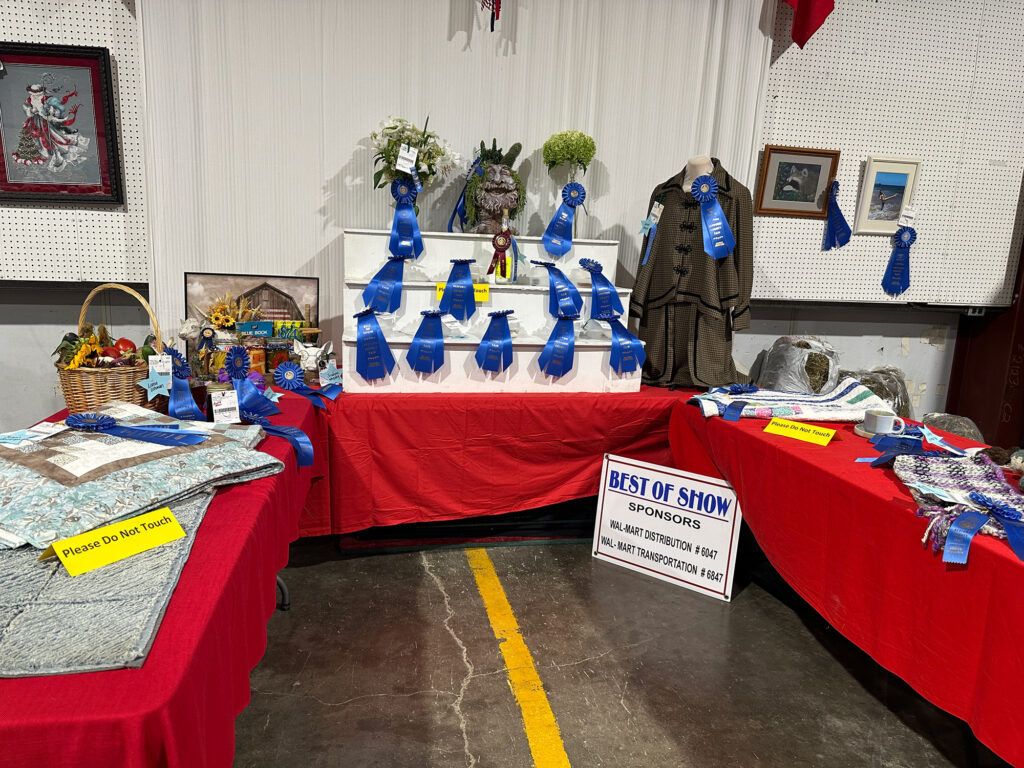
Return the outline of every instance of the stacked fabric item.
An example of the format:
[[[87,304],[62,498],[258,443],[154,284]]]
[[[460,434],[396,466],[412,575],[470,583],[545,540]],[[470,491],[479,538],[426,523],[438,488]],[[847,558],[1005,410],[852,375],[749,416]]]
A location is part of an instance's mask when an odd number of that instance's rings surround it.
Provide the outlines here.
[[[749,385],[734,385],[730,387],[713,389],[707,393],[694,396],[688,401],[699,406],[705,417],[720,416],[730,419],[741,418],[771,419],[778,417],[797,421],[862,422],[867,410],[879,409],[890,411],[889,405],[854,378],[843,378],[833,390],[816,394],[790,392],[762,389]]]

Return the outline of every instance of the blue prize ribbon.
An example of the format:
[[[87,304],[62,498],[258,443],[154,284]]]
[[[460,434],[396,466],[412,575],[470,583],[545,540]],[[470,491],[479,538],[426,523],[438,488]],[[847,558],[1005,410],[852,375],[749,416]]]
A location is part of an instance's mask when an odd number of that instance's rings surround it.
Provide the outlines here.
[[[314,461],[314,450],[310,439],[302,430],[292,426],[283,426],[271,424],[266,417],[247,411],[241,411],[240,415],[243,422],[260,426],[266,434],[283,438],[289,442],[297,454],[297,463],[299,467],[307,467],[312,465]]]
[[[835,249],[841,248],[849,242],[852,234],[851,229],[841,211],[837,199],[839,183],[834,180],[829,193],[829,200],[827,210],[827,219],[823,250]]]
[[[591,318],[608,323],[612,331],[612,347],[609,360],[611,368],[620,374],[633,372],[642,367],[646,359],[643,343],[626,328],[620,321],[618,315],[610,314]]]
[[[442,314],[450,314],[458,320],[463,323],[476,312],[476,305],[472,278],[468,264],[475,263],[475,259],[454,259],[450,260],[453,265],[440,302],[439,307]]]
[[[513,352],[511,335],[508,321],[508,317],[514,310],[501,310],[488,313],[491,319],[475,354],[476,362],[481,370],[497,373],[503,372],[511,365],[513,358]]]
[[[263,396],[248,377],[250,369],[250,361],[248,353],[244,347],[236,345],[229,350],[225,357],[225,367],[231,379],[232,385],[238,395],[239,408],[265,416],[273,415],[281,413],[280,409],[272,402]]]
[[[417,191],[410,182],[397,179],[391,183],[391,193],[396,201],[396,205],[389,244],[389,251],[394,256],[418,257],[423,250],[422,239],[414,207]]]
[[[518,263],[521,258],[517,243],[514,237],[510,236],[512,249],[514,258],[513,259],[513,269],[511,282],[517,282],[518,276]]]
[[[910,284],[909,275],[909,260],[910,246],[916,241],[916,229],[904,226],[899,228],[893,237],[893,250],[882,280],[882,286],[887,295],[898,296],[907,290]]]
[[[1015,555],[1024,562],[1024,514],[1019,510],[1008,503],[995,500],[978,492],[971,492],[968,497],[974,502],[988,509],[1001,525],[1007,537],[1007,541]]]
[[[432,374],[444,365],[445,357],[443,330],[441,319],[442,314],[440,310],[425,310],[420,313],[424,317],[412,340],[406,359],[407,363],[412,370],[425,374]]]
[[[597,318],[613,314],[621,316],[624,312],[623,306],[614,285],[603,273],[603,268],[601,264],[590,259],[579,259],[580,266],[591,274],[592,296],[590,318]]]
[[[645,265],[648,261],[655,239],[658,226],[656,222],[651,228],[647,238],[647,243],[641,263],[641,265]]]
[[[579,318],[577,314],[558,318],[552,331],[538,359],[540,370],[546,374],[555,377],[559,377],[572,370],[574,359],[574,321]]]
[[[465,199],[469,179],[471,178],[472,174],[483,175],[483,171],[480,158],[476,158],[468,171],[463,189],[450,217],[447,226],[447,232],[453,232],[453,227],[456,216],[458,217],[460,229],[464,232],[465,225],[468,219],[468,213],[466,208]]]
[[[744,408],[749,404],[744,401],[734,401],[728,405],[722,415],[723,420],[735,422],[741,419]]]
[[[119,426],[113,417],[96,413],[70,414],[64,422],[71,429],[96,432],[145,442],[170,446],[193,445],[206,441],[209,436],[205,433],[192,431],[130,426]]]
[[[562,317],[579,314],[583,307],[583,299],[574,285],[553,262],[530,260],[532,264],[545,267],[548,271],[549,281],[549,313],[554,317]]]
[[[168,413],[171,417],[182,420],[206,421],[205,415],[196,403],[191,391],[189,380],[191,376],[191,369],[181,352],[169,347],[164,347],[164,353],[170,355],[172,359],[172,369],[171,388],[168,406]]]
[[[395,312],[401,307],[404,265],[406,259],[414,257],[410,256],[390,256],[386,262],[371,280],[362,293],[362,298],[365,306],[380,312]]]
[[[691,194],[700,204],[704,251],[714,259],[726,258],[735,248],[735,239],[727,221],[723,210],[717,199],[719,189],[716,181],[711,175],[705,174],[695,179],[691,187]]]
[[[356,370],[365,380],[370,381],[386,378],[391,374],[395,364],[395,360],[377,320],[375,310],[367,309],[353,316],[358,319],[357,334],[357,351]]]
[[[201,329],[199,336],[198,351],[201,352],[205,351],[210,352],[214,352],[216,348],[215,345],[215,340],[216,332],[214,328],[210,326],[206,326]]]
[[[945,543],[942,560],[947,563],[966,564],[971,543],[974,537],[981,528],[990,519],[986,514],[972,510],[964,510],[950,526]]]
[[[542,241],[546,252],[556,257],[564,255],[572,248],[573,226],[575,211],[576,207],[582,205],[586,197],[585,188],[579,182],[571,182],[561,189],[562,202],[549,223],[542,237]]]
[[[321,401],[322,393],[309,388],[304,382],[304,374],[300,366],[290,361],[276,367],[274,373],[274,382],[281,388],[302,396],[309,400],[316,407],[326,409],[326,405]]]

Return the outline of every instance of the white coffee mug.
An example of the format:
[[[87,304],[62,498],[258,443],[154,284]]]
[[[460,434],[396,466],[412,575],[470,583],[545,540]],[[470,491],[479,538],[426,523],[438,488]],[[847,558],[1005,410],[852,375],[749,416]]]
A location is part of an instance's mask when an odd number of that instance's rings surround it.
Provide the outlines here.
[[[905,421],[891,412],[879,409],[866,411],[863,423],[863,426],[866,431],[876,434],[898,434],[903,432],[905,428]]]

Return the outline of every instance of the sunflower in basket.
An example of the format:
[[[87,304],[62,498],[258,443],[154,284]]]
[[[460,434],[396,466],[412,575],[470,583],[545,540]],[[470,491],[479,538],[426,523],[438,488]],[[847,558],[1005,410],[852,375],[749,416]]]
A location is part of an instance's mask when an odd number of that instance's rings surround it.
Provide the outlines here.
[[[70,360],[65,367],[68,370],[78,369],[90,356],[98,353],[100,349],[95,336],[90,336],[87,340],[83,340],[81,346],[75,351]]]

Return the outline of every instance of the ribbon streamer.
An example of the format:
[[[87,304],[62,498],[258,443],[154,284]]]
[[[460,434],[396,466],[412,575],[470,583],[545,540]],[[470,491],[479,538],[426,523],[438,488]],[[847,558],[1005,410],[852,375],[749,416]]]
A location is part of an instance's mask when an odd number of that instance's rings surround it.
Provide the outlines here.
[[[554,317],[562,317],[579,314],[583,307],[583,299],[576,287],[553,262],[530,260],[532,264],[545,267],[548,271],[549,281],[549,313]]]
[[[948,531],[942,561],[947,563],[966,564],[971,543],[977,533],[989,519],[988,515],[972,510],[965,510],[951,525]]]
[[[418,257],[423,250],[422,239],[414,207],[418,191],[406,181],[397,179],[391,183],[390,190],[396,204],[389,244],[389,251],[393,256]]]
[[[243,422],[260,426],[266,434],[283,438],[289,442],[297,454],[297,463],[299,467],[305,467],[312,466],[314,459],[314,450],[310,438],[301,430],[296,427],[271,424],[266,417],[247,411],[241,411],[240,415]]]
[[[512,340],[508,321],[508,317],[515,310],[501,310],[488,313],[491,318],[487,329],[482,338],[475,355],[476,362],[481,370],[497,373],[503,372],[511,365],[513,358]]]
[[[624,312],[623,306],[614,285],[603,273],[603,268],[600,263],[590,259],[579,259],[580,266],[591,274],[592,293],[591,310],[590,316],[592,319],[614,314],[621,316]]]
[[[893,250],[882,280],[882,287],[889,296],[898,296],[907,290],[910,284],[909,275],[909,262],[910,246],[916,241],[916,230],[911,227],[903,226],[898,229],[893,237]]]
[[[442,323],[440,319],[443,313],[439,310],[425,310],[420,312],[423,318],[414,336],[407,354],[406,361],[412,370],[425,374],[432,374],[444,365],[445,353]]]
[[[1007,536],[1007,541],[1012,550],[1019,560],[1024,561],[1024,523],[1024,513],[1007,503],[998,501],[978,492],[971,492],[968,497],[974,502],[986,508],[998,520]]]
[[[558,318],[552,331],[538,359],[538,364],[542,372],[555,377],[559,377],[572,370],[574,359],[574,321],[578,319],[579,315],[573,315]]]
[[[833,181],[829,194],[830,199],[827,210],[827,219],[823,250],[838,249],[850,242],[852,231],[840,209],[837,198],[839,187],[838,181]]]
[[[263,396],[248,377],[250,369],[250,361],[248,353],[244,347],[236,345],[229,350],[225,357],[225,367],[231,379],[232,385],[238,395],[239,408],[247,410],[261,415],[268,416],[281,413],[280,409],[272,402]]]
[[[354,315],[358,319],[357,336],[357,353],[356,370],[367,382],[385,378],[391,374],[395,364],[395,360],[377,320],[375,310],[367,309]]]
[[[726,258],[735,248],[735,239],[727,221],[723,210],[717,199],[719,188],[717,182],[709,173],[696,178],[691,187],[691,194],[700,204],[704,251],[714,259]]]
[[[321,398],[321,393],[310,388],[305,384],[303,371],[299,365],[290,361],[276,366],[274,377],[274,381],[281,388],[307,398],[315,407],[326,408]]]
[[[474,172],[478,175],[483,176],[483,170],[480,158],[476,158],[468,171],[463,189],[450,217],[447,226],[447,232],[453,232],[453,227],[456,216],[458,217],[459,221],[460,230],[464,232],[468,217],[465,201],[466,192],[468,187],[468,182]]]
[[[494,248],[494,254],[486,274],[494,274],[496,266],[497,267],[499,276],[503,278],[508,278],[507,261],[505,254],[511,246],[512,242],[510,231],[506,229],[492,238],[492,244]]]
[[[635,371],[642,366],[646,360],[646,354],[642,342],[627,329],[619,320],[619,315],[607,314],[608,315],[594,317],[594,319],[608,323],[612,331],[612,347],[610,355],[610,365],[612,369],[621,374]]]
[[[562,202],[549,223],[542,237],[542,241],[546,251],[553,256],[557,257],[566,254],[572,247],[574,214],[576,207],[583,204],[586,197],[586,193],[583,185],[577,182],[570,182],[561,190]]]
[[[414,258],[410,256],[390,256],[387,261],[370,281],[362,294],[364,305],[379,312],[395,312],[400,308],[402,297],[404,264],[406,259]]]
[[[463,323],[476,312],[476,305],[472,278],[469,267],[470,263],[475,263],[475,259],[454,259],[450,260],[453,265],[440,302],[439,307],[442,314],[450,314],[458,320]]]
[[[658,227],[657,223],[654,223],[651,227],[647,238],[647,243],[641,263],[641,266],[647,263],[654,243],[656,234]]]
[[[168,406],[168,413],[171,417],[181,420],[205,421],[206,417],[195,401],[189,383],[192,371],[181,353],[170,347],[165,347],[164,352],[172,357],[172,375]]]
[[[193,445],[206,441],[209,436],[203,432],[129,426],[119,426],[113,417],[97,413],[70,414],[64,422],[71,429],[96,432],[145,442],[170,446]]]

